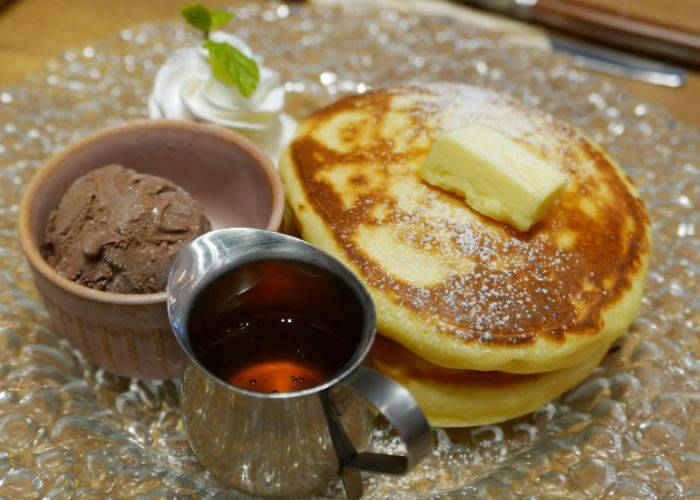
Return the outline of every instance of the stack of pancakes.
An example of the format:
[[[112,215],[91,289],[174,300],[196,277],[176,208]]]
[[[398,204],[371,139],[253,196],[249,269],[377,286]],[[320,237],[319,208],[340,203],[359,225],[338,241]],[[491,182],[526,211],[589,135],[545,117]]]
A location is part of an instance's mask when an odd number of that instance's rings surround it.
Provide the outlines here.
[[[630,179],[602,149],[573,128],[510,98],[482,88],[446,83],[415,87],[392,87],[346,98],[305,118],[279,165],[289,203],[304,239],[339,258],[363,280],[376,303],[379,334],[373,353],[376,368],[404,384],[412,392],[434,426],[470,426],[502,421],[534,410],[580,382],[595,369],[615,339],[623,334],[639,310],[650,250],[649,218]],[[462,198],[425,183],[418,172],[439,132],[475,123],[487,125],[526,146],[569,175],[568,189],[553,208],[526,233],[472,211]]]

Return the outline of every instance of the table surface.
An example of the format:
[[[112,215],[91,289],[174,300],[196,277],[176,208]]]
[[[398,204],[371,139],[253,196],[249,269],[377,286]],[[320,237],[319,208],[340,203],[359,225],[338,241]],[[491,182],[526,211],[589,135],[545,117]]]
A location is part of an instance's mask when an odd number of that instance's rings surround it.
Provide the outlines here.
[[[26,73],[40,71],[45,61],[63,50],[79,47],[106,37],[129,25],[140,22],[177,17],[180,7],[194,0],[16,0],[0,9],[0,88],[20,82]],[[700,127],[700,72],[690,72],[688,85],[681,89],[670,89],[616,77],[606,76],[620,87],[644,100],[664,105],[675,118]],[[700,0],[586,0],[591,3],[611,7],[688,28],[696,28],[700,20]],[[223,7],[235,4],[235,0],[205,0],[209,7]]]

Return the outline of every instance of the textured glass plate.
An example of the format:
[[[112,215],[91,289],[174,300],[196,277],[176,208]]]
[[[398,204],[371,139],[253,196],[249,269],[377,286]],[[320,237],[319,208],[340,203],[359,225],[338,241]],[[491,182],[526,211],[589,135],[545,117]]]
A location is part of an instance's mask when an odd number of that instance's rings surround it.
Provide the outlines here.
[[[368,497],[563,495],[572,498],[610,494],[637,498],[700,494],[700,288],[699,271],[700,132],[671,120],[664,112],[626,95],[596,76],[574,69],[567,57],[506,46],[495,38],[446,18],[430,18],[356,5],[344,10],[267,3],[243,6],[234,25],[237,32],[289,80],[289,112],[298,117],[345,92],[365,91],[367,86],[409,80],[450,80],[488,86],[511,94],[578,126],[605,146],[636,180],[654,223],[654,255],[641,315],[596,371],[577,388],[530,415],[503,424],[438,432],[439,446],[433,458],[405,478],[365,477]],[[181,428],[174,384],[122,379],[88,365],[69,345],[54,334],[18,246],[15,222],[21,191],[43,159],[79,137],[110,124],[142,117],[155,72],[173,48],[193,41],[180,24],[146,24],[97,45],[66,53],[24,84],[0,92],[0,378],[0,495],[5,496],[194,495],[236,495],[219,491],[191,453]],[[396,439],[380,428],[374,441],[379,449],[398,449]],[[337,484],[326,494],[339,495]]]

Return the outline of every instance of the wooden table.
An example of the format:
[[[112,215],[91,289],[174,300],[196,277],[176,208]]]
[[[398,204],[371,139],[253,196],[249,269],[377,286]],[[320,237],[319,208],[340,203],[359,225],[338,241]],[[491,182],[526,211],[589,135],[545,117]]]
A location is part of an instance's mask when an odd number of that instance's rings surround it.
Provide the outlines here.
[[[131,24],[145,21],[177,17],[181,6],[191,3],[195,0],[15,0],[0,10],[0,88],[21,81],[24,75],[30,72],[40,71],[46,60],[62,50],[79,47],[106,37]],[[622,88],[644,100],[658,103],[666,107],[676,119],[691,123],[700,127],[700,73],[692,72],[687,86],[682,89],[670,89],[610,76],[608,78]],[[587,0],[592,3],[610,6],[685,27],[696,28],[700,18],[700,0]],[[236,4],[235,0],[203,0],[209,7],[224,7]]]

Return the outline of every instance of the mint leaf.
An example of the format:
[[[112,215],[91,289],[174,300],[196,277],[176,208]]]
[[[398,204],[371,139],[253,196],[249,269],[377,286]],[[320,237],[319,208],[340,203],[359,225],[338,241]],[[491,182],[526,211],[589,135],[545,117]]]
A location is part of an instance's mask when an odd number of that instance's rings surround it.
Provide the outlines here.
[[[195,28],[203,31],[208,34],[212,27],[212,16],[209,10],[201,4],[193,4],[182,8],[181,12],[183,17],[189,24]]]
[[[251,96],[257,87],[259,80],[259,69],[256,62],[252,59],[246,56],[236,48],[226,43],[207,40],[203,43],[208,52],[213,74],[217,79],[226,84],[232,85],[236,85],[240,93],[246,98]]]
[[[215,29],[224,25],[230,21],[234,17],[233,13],[222,11],[212,11],[200,4],[193,4],[183,8],[181,12],[186,21],[193,27],[202,31],[205,33],[205,38],[208,38],[208,34],[210,30]]]
[[[254,60],[246,56],[234,47],[227,43],[214,42],[209,39],[209,31],[224,25],[234,17],[233,13],[221,11],[211,11],[200,4],[193,4],[183,8],[181,12],[184,18],[191,26],[204,32],[204,46],[207,50],[213,74],[217,79],[228,85],[236,85],[240,93],[246,98],[251,96],[257,87],[259,80],[259,68]]]
[[[215,29],[222,26],[226,24],[234,17],[235,17],[233,13],[222,11],[210,11],[211,21],[211,29]]]

